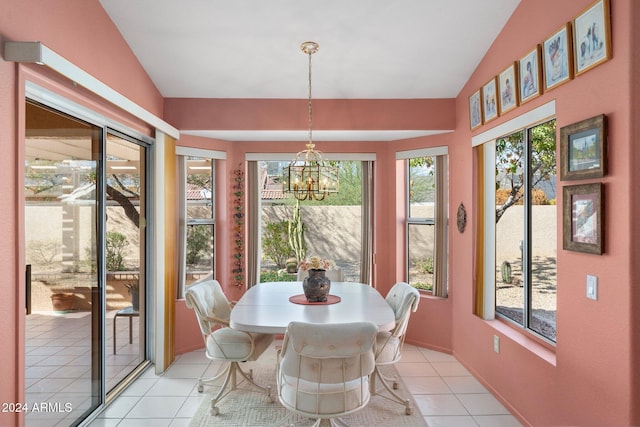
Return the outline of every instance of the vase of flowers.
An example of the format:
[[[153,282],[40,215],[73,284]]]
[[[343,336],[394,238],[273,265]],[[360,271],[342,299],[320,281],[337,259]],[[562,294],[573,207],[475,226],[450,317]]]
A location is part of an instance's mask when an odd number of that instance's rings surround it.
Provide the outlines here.
[[[313,257],[303,260],[298,267],[303,271],[308,271],[308,276],[303,279],[303,290],[308,302],[326,302],[330,289],[331,283],[330,279],[326,276],[326,270],[330,269],[333,263],[329,260],[323,259],[314,255]]]

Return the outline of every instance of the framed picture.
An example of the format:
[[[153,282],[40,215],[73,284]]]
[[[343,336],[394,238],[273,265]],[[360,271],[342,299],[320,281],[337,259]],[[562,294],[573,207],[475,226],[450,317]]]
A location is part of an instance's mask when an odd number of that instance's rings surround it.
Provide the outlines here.
[[[590,184],[563,186],[563,249],[594,254],[603,254],[603,183],[598,183]]]
[[[607,133],[605,115],[599,115],[574,124],[566,126],[560,129],[560,180],[569,180],[597,178],[606,175],[607,151],[606,137]]]
[[[573,63],[571,52],[571,45],[570,40],[571,26],[568,22],[545,40],[542,45],[544,74],[544,89],[548,90],[562,84],[567,82],[573,77],[572,73]]]
[[[573,19],[573,40],[575,73],[578,75],[610,59],[612,54],[611,45],[610,11],[609,0],[598,0]]]
[[[499,95],[499,110],[501,115],[515,108],[518,104],[518,85],[516,64],[513,63],[498,75]]]
[[[522,104],[542,94],[541,52],[541,48],[538,44],[534,49],[528,52],[518,61],[519,87],[519,101]]]
[[[469,97],[469,106],[470,122],[470,126],[471,130],[475,129],[482,124],[482,111],[481,104],[482,106],[481,98],[480,89],[479,89]]]
[[[494,77],[482,87],[482,97],[483,103],[482,108],[483,114],[483,118],[484,124],[498,117],[498,104],[497,87],[496,78]]]

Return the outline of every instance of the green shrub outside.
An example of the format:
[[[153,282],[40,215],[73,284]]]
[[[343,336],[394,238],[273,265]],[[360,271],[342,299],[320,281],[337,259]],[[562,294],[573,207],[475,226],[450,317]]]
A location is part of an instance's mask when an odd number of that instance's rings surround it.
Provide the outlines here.
[[[289,243],[288,226],[288,221],[281,221],[267,224],[263,235],[262,246],[263,255],[275,263],[278,269],[285,268],[286,260],[290,258],[295,258],[295,254]]]
[[[289,274],[280,270],[276,271],[270,270],[272,271],[265,270],[260,272],[260,283],[271,282],[290,282],[298,280],[296,274]]]
[[[106,232],[106,265],[107,271],[120,271],[124,270],[124,258],[123,253],[124,249],[128,244],[128,240],[124,234],[117,232]]]

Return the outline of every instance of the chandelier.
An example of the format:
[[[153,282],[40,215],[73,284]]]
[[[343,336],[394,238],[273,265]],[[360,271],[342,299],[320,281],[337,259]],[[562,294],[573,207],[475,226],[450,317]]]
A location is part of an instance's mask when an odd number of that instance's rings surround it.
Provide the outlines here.
[[[324,163],[321,152],[315,150],[315,145],[312,138],[312,99],[311,56],[319,50],[319,45],[314,42],[308,41],[301,44],[301,50],[308,55],[308,141],[306,145],[306,150],[300,151],[287,167],[283,169],[283,192],[291,193],[299,200],[314,200],[321,201],[330,193],[337,193],[339,185],[338,174],[338,168]]]

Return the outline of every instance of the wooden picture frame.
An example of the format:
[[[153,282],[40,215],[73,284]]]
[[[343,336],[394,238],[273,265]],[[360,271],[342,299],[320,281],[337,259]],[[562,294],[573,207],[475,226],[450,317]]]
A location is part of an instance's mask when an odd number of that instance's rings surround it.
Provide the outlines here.
[[[469,98],[469,105],[470,125],[470,129],[473,130],[479,127],[483,123],[482,116],[482,109],[481,92],[479,88],[477,91],[472,94]]]
[[[602,114],[567,126],[560,128],[560,180],[572,180],[598,178],[606,176],[607,158],[607,122],[606,115]]]
[[[521,105],[527,102],[542,94],[542,77],[541,46],[536,44],[536,47],[528,52],[522,57],[518,61],[519,93],[519,99]]]
[[[611,40],[610,11],[609,0],[597,0],[577,16],[573,20],[573,35],[574,67],[576,76],[585,72],[612,58]]]
[[[603,202],[604,185],[600,183],[563,186],[563,249],[593,254],[602,254],[604,249],[603,216],[604,209]]]
[[[499,114],[501,115],[517,107],[519,95],[516,63],[514,62],[498,75],[499,101]]]
[[[544,40],[542,46],[544,85],[545,91],[556,87],[569,81],[573,76],[573,62],[571,36],[571,26],[568,22]]]
[[[497,79],[498,78],[494,77],[486,83],[482,88],[481,95],[482,93],[482,102],[483,122],[486,123],[498,117],[498,104]]]

